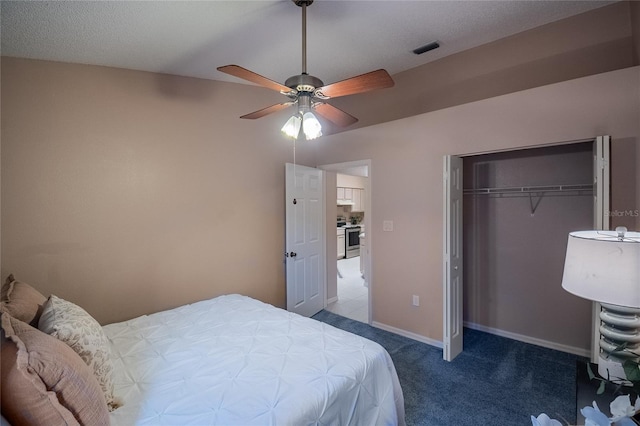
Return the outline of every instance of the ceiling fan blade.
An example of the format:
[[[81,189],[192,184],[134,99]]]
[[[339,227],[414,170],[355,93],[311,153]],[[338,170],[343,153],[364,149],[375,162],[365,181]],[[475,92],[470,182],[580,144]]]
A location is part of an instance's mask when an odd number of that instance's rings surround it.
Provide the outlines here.
[[[341,127],[346,127],[356,123],[358,119],[343,111],[329,104],[323,103],[319,103],[314,108],[317,113],[328,120]]]
[[[242,116],[239,118],[246,119],[257,119],[267,115],[281,110],[295,103],[293,102],[285,102],[287,103],[276,104],[256,111]]]
[[[316,96],[321,97],[332,98],[360,93],[373,90],[391,87],[394,85],[394,81],[385,69],[381,69],[354,77],[324,86],[316,90]]]
[[[276,82],[251,71],[237,65],[227,65],[216,68],[217,70],[225,73],[257,84],[264,87],[283,93],[290,93],[293,89]]]

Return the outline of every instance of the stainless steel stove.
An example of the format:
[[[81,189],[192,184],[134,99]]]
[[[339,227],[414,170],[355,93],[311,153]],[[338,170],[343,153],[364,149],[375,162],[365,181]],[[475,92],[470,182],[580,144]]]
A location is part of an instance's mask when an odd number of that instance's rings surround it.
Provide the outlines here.
[[[360,255],[360,246],[359,235],[361,232],[361,227],[357,225],[345,225],[345,248],[346,258],[350,258],[355,257]]]

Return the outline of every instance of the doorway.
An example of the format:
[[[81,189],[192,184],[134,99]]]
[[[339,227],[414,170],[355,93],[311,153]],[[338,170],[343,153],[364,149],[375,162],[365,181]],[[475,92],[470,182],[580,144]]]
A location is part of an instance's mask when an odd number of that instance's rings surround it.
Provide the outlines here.
[[[318,166],[327,172],[326,191],[327,209],[327,303],[326,310],[351,319],[369,324],[371,320],[371,257],[372,239],[367,231],[370,227],[371,205],[371,169],[370,160]],[[330,200],[336,200],[333,206]],[[336,259],[335,264],[331,259]]]

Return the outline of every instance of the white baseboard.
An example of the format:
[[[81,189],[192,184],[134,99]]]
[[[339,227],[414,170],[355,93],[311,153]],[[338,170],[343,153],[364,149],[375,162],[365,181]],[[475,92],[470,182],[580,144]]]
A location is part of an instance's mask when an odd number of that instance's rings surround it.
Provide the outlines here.
[[[327,299],[327,305],[329,305],[330,304],[338,301],[338,297],[336,297],[338,296]]]
[[[443,346],[442,342],[434,339],[401,329],[391,326],[374,321],[370,324],[374,327],[396,334],[427,344],[440,348],[444,347]]]
[[[471,329],[482,331],[488,333],[539,346],[590,358],[590,351],[587,349],[574,347],[532,337],[506,331],[485,326],[478,324],[464,321],[464,326]]]

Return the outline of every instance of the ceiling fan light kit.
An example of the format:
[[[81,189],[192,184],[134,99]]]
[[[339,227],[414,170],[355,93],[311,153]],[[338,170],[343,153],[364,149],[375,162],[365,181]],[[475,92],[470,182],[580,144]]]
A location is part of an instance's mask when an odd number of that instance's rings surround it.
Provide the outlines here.
[[[358,122],[356,118],[324,101],[332,98],[350,95],[393,86],[394,82],[386,70],[381,69],[327,85],[318,78],[308,74],[306,70],[306,7],[312,4],[314,0],[292,0],[294,4],[302,8],[302,70],[301,74],[289,77],[283,85],[237,65],[229,65],[218,67],[219,71],[279,92],[288,97],[291,101],[273,105],[239,117],[245,119],[256,119],[281,110],[292,105],[297,105],[298,110],[285,124],[282,128],[282,132],[288,137],[297,139],[301,128],[307,140],[314,139],[322,135],[321,124],[313,113],[314,111],[325,119],[340,127],[346,127]]]
[[[301,128],[302,127],[306,140],[310,140],[315,139],[322,135],[320,122],[311,111],[312,107],[312,102],[310,96],[301,94],[298,100],[298,112],[291,117],[284,125],[281,130],[285,136],[293,139],[297,139]]]

